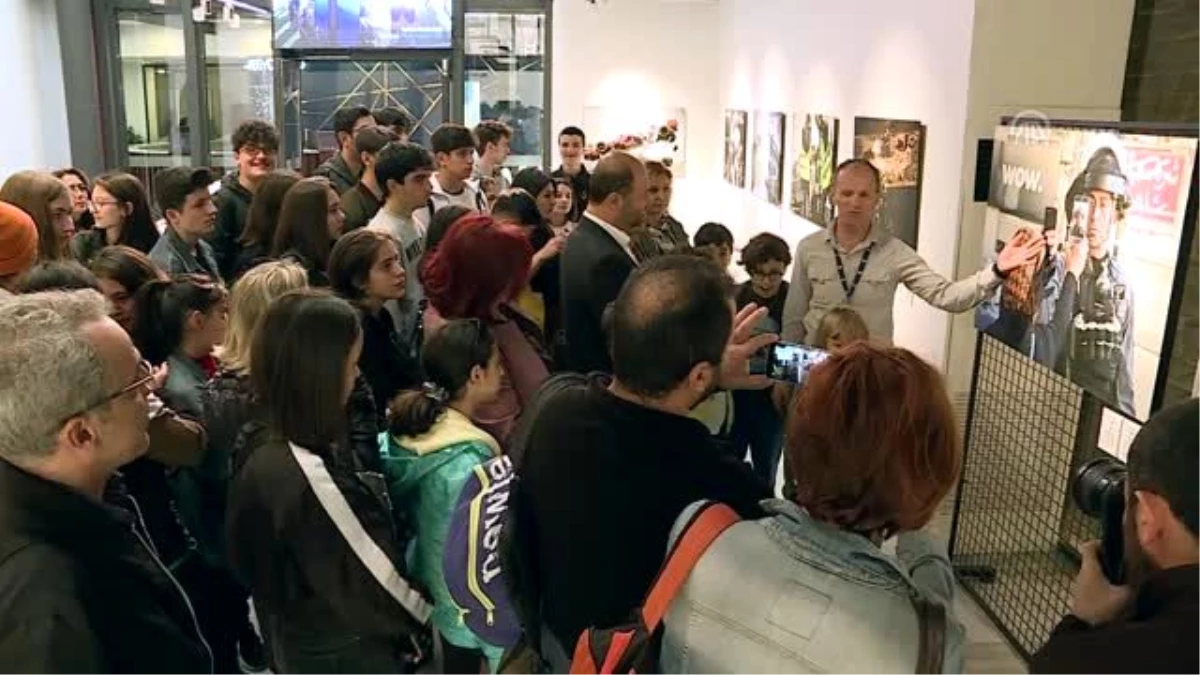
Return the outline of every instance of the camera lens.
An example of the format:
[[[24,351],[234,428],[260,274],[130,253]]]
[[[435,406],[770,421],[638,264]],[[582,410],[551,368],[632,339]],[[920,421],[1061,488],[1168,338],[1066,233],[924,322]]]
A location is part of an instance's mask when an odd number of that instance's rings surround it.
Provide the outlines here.
[[[1115,499],[1124,500],[1124,481],[1127,469],[1120,462],[1109,458],[1098,458],[1087,463],[1078,470],[1072,483],[1072,495],[1076,504],[1086,515],[1101,519]]]

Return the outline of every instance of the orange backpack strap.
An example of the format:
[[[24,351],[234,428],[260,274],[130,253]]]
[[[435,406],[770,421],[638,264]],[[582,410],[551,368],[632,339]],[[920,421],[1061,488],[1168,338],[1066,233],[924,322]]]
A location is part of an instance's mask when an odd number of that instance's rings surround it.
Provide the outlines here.
[[[648,632],[652,634],[658,627],[671,603],[686,581],[691,571],[711,544],[727,529],[740,520],[736,512],[727,505],[713,502],[705,502],[691,518],[659,573],[642,606],[642,620]]]

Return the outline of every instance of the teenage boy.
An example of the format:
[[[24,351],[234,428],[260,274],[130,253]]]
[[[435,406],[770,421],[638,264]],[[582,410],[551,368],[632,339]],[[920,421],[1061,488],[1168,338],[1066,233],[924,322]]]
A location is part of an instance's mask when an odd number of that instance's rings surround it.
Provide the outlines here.
[[[218,210],[208,189],[212,179],[208,168],[172,167],[161,171],[155,178],[155,198],[167,224],[165,231],[148,255],[150,259],[169,275],[188,274],[204,274],[219,282],[222,278],[211,245],[203,239],[214,231]]]
[[[371,112],[366,107],[359,106],[340,109],[335,113],[333,121],[339,152],[315,170],[314,175],[328,178],[337,193],[341,195],[353,188],[358,181],[363,168],[361,161],[355,147],[355,135],[359,130],[377,124]]]
[[[432,191],[429,197],[428,213],[422,223],[426,224],[433,213],[447,206],[456,205],[486,213],[487,207],[483,193],[471,180],[474,170],[477,141],[473,132],[465,126],[452,123],[446,123],[438,127],[431,136],[431,145],[437,169],[431,179]]]
[[[574,204],[568,220],[577,223],[589,203],[588,194],[591,175],[583,164],[584,150],[586,138],[583,130],[575,126],[567,126],[560,133],[558,138],[559,150],[562,161],[561,166],[552,173],[552,177],[570,180],[573,189]]]
[[[399,241],[401,262],[406,272],[406,294],[402,300],[387,305],[392,314],[398,334],[412,348],[418,343],[412,339],[416,329],[420,303],[423,293],[418,272],[424,244],[424,227],[415,223],[414,214],[425,209],[431,197],[431,176],[434,170],[434,159],[427,150],[413,143],[390,143],[380,151],[374,167],[376,179],[384,196],[384,203],[370,223],[369,228],[389,233]]]
[[[474,176],[482,188],[484,179],[493,178],[495,193],[499,194],[511,186],[512,178],[508,169],[503,166],[510,154],[510,145],[513,131],[509,126],[496,120],[483,120],[474,130],[478,143],[479,156],[475,165]]]
[[[716,262],[726,274],[732,261],[733,246],[734,242],[732,234],[729,229],[718,223],[710,222],[702,225],[696,233],[693,240],[694,247],[697,251],[706,255]]]
[[[388,127],[380,125],[361,129],[355,136],[355,146],[364,169],[360,180],[355,187],[341,196],[341,207],[345,215],[344,233],[365,227],[378,212],[383,204],[383,191],[377,179],[374,167],[376,163],[378,154],[388,143],[398,141],[397,135]]]
[[[377,125],[390,128],[398,137],[398,140],[406,142],[410,140],[410,136],[414,127],[414,123],[411,117],[401,109],[393,107],[389,107],[372,112]]]
[[[238,241],[243,231],[253,195],[260,183],[275,168],[279,142],[278,133],[272,125],[261,120],[247,120],[236,128],[231,138],[236,166],[235,170],[225,175],[214,198],[218,209],[216,230],[211,239],[217,264],[223,277],[232,278],[232,269],[240,249]]]

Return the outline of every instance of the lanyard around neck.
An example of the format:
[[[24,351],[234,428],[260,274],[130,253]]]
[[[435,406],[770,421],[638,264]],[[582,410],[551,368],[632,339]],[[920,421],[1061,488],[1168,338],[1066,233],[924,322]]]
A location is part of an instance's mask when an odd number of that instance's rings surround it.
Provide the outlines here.
[[[863,252],[855,275],[852,281],[848,283],[846,276],[844,263],[840,252],[835,242],[830,242],[835,257],[836,265],[841,285],[845,293],[847,303],[851,300],[860,282],[876,242],[871,242]]]

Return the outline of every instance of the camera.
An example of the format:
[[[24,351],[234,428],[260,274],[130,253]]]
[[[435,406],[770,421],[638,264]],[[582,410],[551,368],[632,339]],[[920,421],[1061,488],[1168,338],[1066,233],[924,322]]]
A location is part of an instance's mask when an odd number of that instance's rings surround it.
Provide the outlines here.
[[[1115,459],[1106,457],[1093,460],[1085,464],[1076,472],[1071,485],[1071,492],[1075,503],[1084,514],[1100,520],[1102,526],[1101,549],[1101,563],[1105,576],[1116,586],[1124,583],[1124,528],[1126,466]]]

